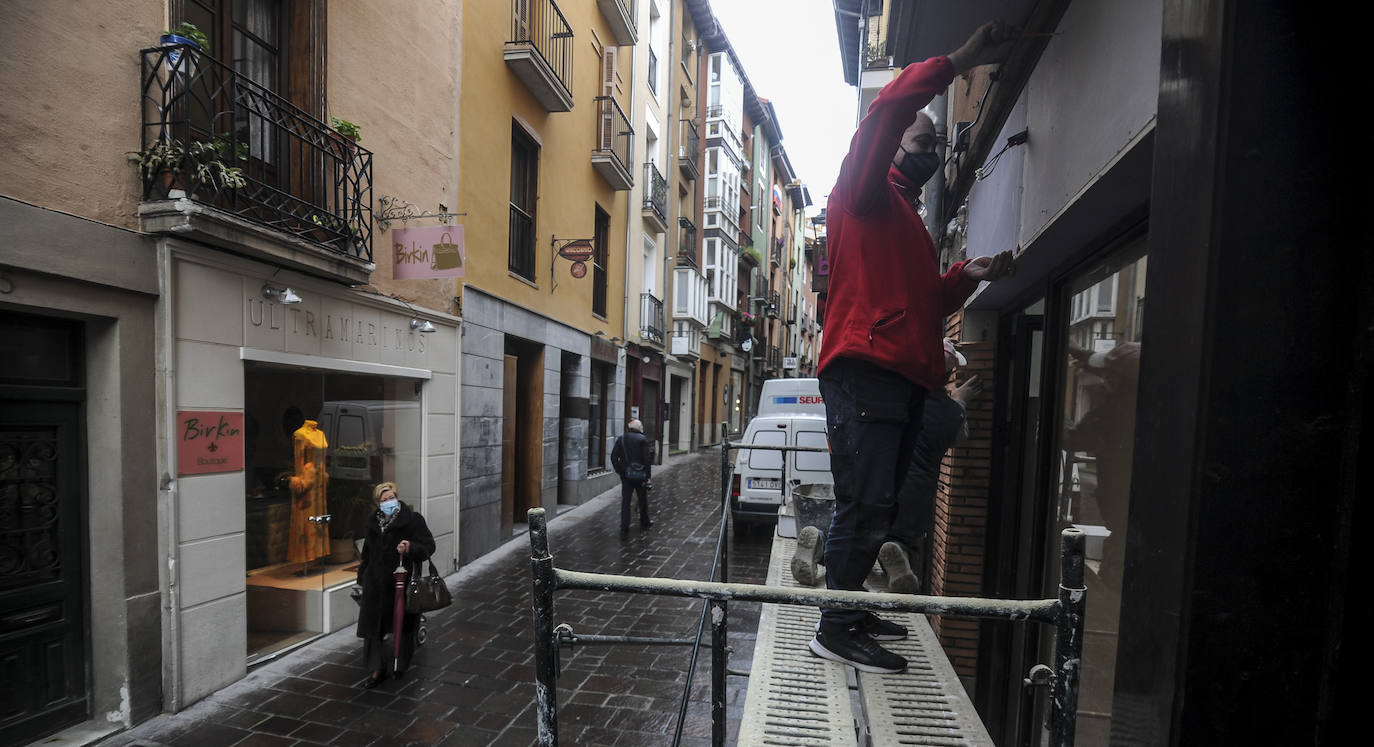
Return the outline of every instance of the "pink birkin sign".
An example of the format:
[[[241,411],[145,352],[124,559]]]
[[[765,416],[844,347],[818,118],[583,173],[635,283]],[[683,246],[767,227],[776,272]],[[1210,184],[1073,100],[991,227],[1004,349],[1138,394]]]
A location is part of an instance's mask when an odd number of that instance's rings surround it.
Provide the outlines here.
[[[244,415],[240,412],[200,411],[178,411],[176,432],[178,475],[188,475],[238,471],[244,469]]]
[[[465,255],[464,232],[463,225],[408,229],[397,229],[392,231],[393,279],[455,278],[464,276]]]

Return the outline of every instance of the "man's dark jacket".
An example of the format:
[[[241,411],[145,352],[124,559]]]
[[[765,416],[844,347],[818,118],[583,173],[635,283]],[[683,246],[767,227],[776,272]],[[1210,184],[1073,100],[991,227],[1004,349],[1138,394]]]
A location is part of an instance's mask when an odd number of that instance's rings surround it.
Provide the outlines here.
[[[648,440],[641,432],[629,431],[617,438],[612,450],[612,465],[618,475],[623,478],[628,464],[638,462],[644,466],[646,480],[651,479],[652,459],[652,453]]]

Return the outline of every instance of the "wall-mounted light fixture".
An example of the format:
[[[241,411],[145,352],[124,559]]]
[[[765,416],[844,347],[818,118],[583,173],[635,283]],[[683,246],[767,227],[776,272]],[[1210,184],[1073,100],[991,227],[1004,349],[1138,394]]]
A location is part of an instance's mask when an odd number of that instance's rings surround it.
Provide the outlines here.
[[[610,342],[613,344],[617,344],[617,345],[622,342],[622,338],[621,338],[617,336],[615,337],[610,338]]]
[[[432,333],[437,331],[436,327],[428,320],[422,320],[417,317],[411,317],[409,324],[410,329],[422,333]]]
[[[284,286],[280,288],[276,288],[269,283],[265,283],[261,291],[263,297],[270,300],[275,300],[284,305],[297,304],[302,302],[302,298],[298,295],[289,287]]]

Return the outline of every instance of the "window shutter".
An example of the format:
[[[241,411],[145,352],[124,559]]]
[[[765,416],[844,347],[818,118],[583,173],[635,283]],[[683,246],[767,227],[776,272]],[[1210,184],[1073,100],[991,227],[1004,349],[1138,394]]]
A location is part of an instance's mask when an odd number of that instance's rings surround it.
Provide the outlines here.
[[[607,46],[603,48],[602,64],[602,96],[613,96],[615,88],[615,81],[617,70],[617,56],[618,48],[613,46]]]

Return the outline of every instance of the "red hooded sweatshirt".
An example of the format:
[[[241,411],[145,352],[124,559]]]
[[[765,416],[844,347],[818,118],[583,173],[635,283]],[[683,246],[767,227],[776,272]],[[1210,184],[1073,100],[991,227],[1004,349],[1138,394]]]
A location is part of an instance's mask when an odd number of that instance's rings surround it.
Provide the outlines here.
[[[913,196],[922,185],[912,185],[891,165],[902,135],[921,109],[952,82],[956,72],[946,56],[939,56],[909,67],[882,89],[858,127],[827,205],[827,234],[830,277],[818,371],[840,357],[864,360],[895,372],[930,391],[942,386],[945,379],[943,348],[944,319],[959,308],[979,284],[962,276],[963,262],[954,265],[944,276],[938,275],[938,254],[924,223],[899,183],[908,186]]]

